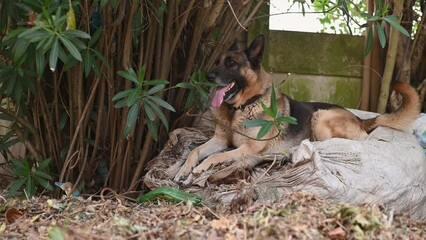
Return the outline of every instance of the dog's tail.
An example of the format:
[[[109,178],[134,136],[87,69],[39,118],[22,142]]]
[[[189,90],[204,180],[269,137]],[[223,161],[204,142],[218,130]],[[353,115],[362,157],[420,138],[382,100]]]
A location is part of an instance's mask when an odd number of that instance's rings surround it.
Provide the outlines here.
[[[377,117],[371,119],[367,119],[362,121],[362,126],[365,131],[369,133],[377,127],[382,126],[391,128],[403,131],[407,131],[409,128],[411,123],[417,118],[420,113],[420,102],[419,97],[415,89],[408,84],[404,83],[396,83],[393,85],[393,89],[402,95],[403,101],[402,105],[394,112],[386,114],[380,115]]]

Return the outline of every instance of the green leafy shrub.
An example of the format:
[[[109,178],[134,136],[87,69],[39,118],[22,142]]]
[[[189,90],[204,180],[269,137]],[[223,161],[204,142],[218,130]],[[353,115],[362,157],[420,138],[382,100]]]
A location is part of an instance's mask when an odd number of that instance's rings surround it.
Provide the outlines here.
[[[133,83],[135,87],[121,91],[114,96],[112,100],[114,101],[118,101],[115,105],[116,108],[129,107],[129,110],[125,127],[123,134],[124,137],[128,137],[130,133],[134,128],[139,116],[139,112],[141,108],[144,110],[147,117],[145,123],[146,123],[151,134],[156,141],[158,138],[158,128],[155,121],[157,117],[159,118],[168,131],[169,128],[168,121],[161,109],[162,108],[175,112],[175,109],[169,104],[156,95],[165,88],[165,87],[169,82],[165,80],[145,80],[145,73],[146,69],[144,65],[140,71],[139,75],[132,69],[125,71],[120,71],[117,73]],[[145,88],[149,86],[149,90]]]
[[[46,159],[37,164],[37,166],[32,166],[28,160],[28,159],[19,160],[11,160],[12,164],[12,173],[17,179],[11,182],[9,186],[8,194],[12,195],[20,189],[25,186],[25,190],[27,195],[31,197],[35,195],[38,187],[49,190],[49,191],[53,191],[53,188],[49,181],[53,180],[52,176],[48,172],[48,167],[51,163],[51,159]]]

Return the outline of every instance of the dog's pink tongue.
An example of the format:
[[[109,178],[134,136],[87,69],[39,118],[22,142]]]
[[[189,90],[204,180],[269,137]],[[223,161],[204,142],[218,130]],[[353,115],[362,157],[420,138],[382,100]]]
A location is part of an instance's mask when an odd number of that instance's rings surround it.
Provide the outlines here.
[[[223,87],[217,87],[216,91],[215,92],[214,96],[212,100],[212,106],[216,108],[219,108],[223,101],[223,99],[225,95],[227,88],[227,86]]]

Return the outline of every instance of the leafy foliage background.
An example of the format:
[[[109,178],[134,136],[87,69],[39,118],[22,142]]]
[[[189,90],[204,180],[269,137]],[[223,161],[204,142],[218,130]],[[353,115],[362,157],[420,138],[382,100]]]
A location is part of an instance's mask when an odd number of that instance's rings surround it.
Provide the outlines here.
[[[205,71],[213,66],[215,58],[230,46],[236,37],[248,26],[255,14],[266,2],[262,1],[232,1],[232,11],[226,1],[169,1],[157,0],[141,1],[95,0],[91,1],[67,0],[0,0],[0,34],[1,40],[0,91],[1,95],[0,118],[10,122],[8,133],[1,138],[1,148],[3,155],[7,157],[8,147],[18,142],[23,143],[28,151],[26,160],[7,160],[8,166],[15,171],[18,182],[14,182],[12,193],[22,186],[29,186],[26,193],[30,195],[47,187],[48,181],[71,182],[74,189],[86,192],[95,192],[104,186],[120,191],[135,189],[143,175],[144,166],[164,145],[169,130],[190,124],[193,120],[184,113],[202,110],[208,97],[208,84],[204,80]],[[243,19],[238,23],[235,18]],[[46,166],[46,159],[50,159]]]
[[[189,126],[193,120],[186,112],[194,113],[204,109],[209,98],[208,89],[211,85],[205,81],[205,72],[212,68],[216,59],[236,40],[241,45],[246,43],[248,26],[260,27],[268,15],[268,1],[206,0],[169,1],[157,0],[138,1],[100,0],[0,0],[0,119],[7,121],[6,133],[0,137],[0,150],[4,158],[10,156],[9,147],[19,142],[25,146],[28,155],[23,159],[6,159],[6,166],[16,178],[9,187],[14,191],[25,186],[27,194],[31,195],[42,189],[51,190],[50,183],[55,181],[72,183],[72,190],[78,189],[82,192],[95,192],[104,187],[109,187],[118,191],[134,190],[139,184],[147,163],[164,145],[169,131],[182,126]],[[367,28],[366,53],[384,64],[364,67],[379,77],[383,84],[380,95],[381,111],[386,107],[389,83],[392,78],[416,84],[426,77],[424,49],[426,43],[425,12],[424,1],[393,1],[369,0],[367,11],[357,8],[357,3],[349,1],[321,1],[311,2],[315,9],[322,8],[326,18],[332,19],[339,16],[353,22],[353,10],[360,10],[359,16],[366,21],[358,25]],[[273,120],[248,123],[263,130],[259,138],[274,126],[279,126],[280,122],[295,122],[295,119],[285,119],[272,105],[263,108]],[[413,8],[422,11],[422,17],[412,16]],[[373,97],[369,102],[377,102]],[[299,1],[303,5],[310,3]]]

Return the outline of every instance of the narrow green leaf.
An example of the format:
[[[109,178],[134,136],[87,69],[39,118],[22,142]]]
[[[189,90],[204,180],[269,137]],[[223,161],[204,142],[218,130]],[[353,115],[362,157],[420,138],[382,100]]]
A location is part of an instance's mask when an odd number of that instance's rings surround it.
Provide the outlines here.
[[[13,121],[16,119],[10,115],[4,114],[5,113],[0,113],[0,120]]]
[[[37,42],[36,49],[38,50],[42,50],[42,53],[47,53],[45,52],[51,48],[52,47],[48,45],[50,44],[51,45],[53,41],[54,35],[48,35],[44,38],[42,38],[38,41]],[[31,40],[26,40],[29,41]]]
[[[130,109],[128,113],[127,119],[124,132],[124,137],[127,137],[129,134],[134,128],[136,124],[138,117],[140,108],[139,104],[134,104]]]
[[[145,114],[147,115],[147,116],[149,120],[153,121],[155,120],[155,116],[154,112],[150,106],[145,100],[143,105],[144,105]]]
[[[209,100],[210,96],[209,98],[209,93],[204,89],[201,87],[198,86],[196,87],[197,91],[201,97],[201,99],[200,99],[201,101],[198,101],[202,104],[203,104]]]
[[[154,96],[147,95],[146,97],[154,102],[158,105],[170,111],[175,112],[175,109],[170,104],[158,97]]]
[[[44,188],[50,190],[48,191],[52,191],[54,190],[52,186],[49,182],[49,181],[44,178],[40,177],[36,175],[31,176],[34,178],[35,182],[36,182],[41,186]]]
[[[12,174],[15,176],[19,176],[23,177],[28,176],[30,175],[30,171],[25,170],[27,169],[21,168],[14,168],[16,169],[12,169]]]
[[[26,165],[24,165],[23,160],[12,159],[11,161],[13,165],[13,169],[25,169],[26,167]]]
[[[149,100],[144,101],[147,103],[148,103],[153,110],[159,118],[165,127],[168,132],[169,127],[168,120],[160,108],[154,103]]]
[[[6,95],[11,96],[14,92],[15,85],[17,81],[17,75],[16,77],[17,73],[15,71],[12,77],[8,79],[7,84]]]
[[[155,200],[156,199],[160,197],[163,198],[169,199],[176,202],[190,202],[195,205],[201,205],[204,199],[200,196],[192,193],[189,193],[179,189],[172,187],[166,186],[164,187],[160,187],[153,190],[145,194],[141,195],[137,198],[137,202],[142,203]]]
[[[44,54],[41,53],[41,51],[37,50],[35,52],[36,67],[38,78],[41,78],[42,74],[43,76],[45,65],[45,58]]]
[[[100,9],[103,9],[109,1],[110,0],[100,0]]]
[[[270,108],[273,115],[272,116],[272,117],[276,117],[277,113],[277,101],[276,97],[275,90],[274,86],[272,86],[270,102]]]
[[[19,190],[24,184],[27,180],[28,177],[24,177],[17,179],[11,182],[9,186],[8,195],[11,196]]]
[[[31,197],[35,195],[36,189],[35,183],[32,177],[28,177],[27,180],[26,185],[26,189],[25,187],[27,195]]]
[[[139,84],[142,85],[145,79],[146,67],[147,66],[143,65],[140,70],[139,72],[138,81]]]
[[[160,85],[156,85],[148,90],[146,93],[148,95],[152,95],[160,91],[165,88],[165,85],[161,84]]]
[[[372,26],[370,26],[368,31],[367,34],[367,39],[365,45],[366,43],[364,50],[364,56],[367,56],[370,52],[372,47],[373,41],[373,35]]]
[[[48,39],[49,35],[49,34],[47,32],[43,31],[37,31],[39,32],[35,32],[29,36],[25,38],[25,39],[31,43],[39,42],[43,40],[44,39]],[[52,35],[50,35],[50,36],[54,36]]]
[[[260,128],[259,133],[258,131],[257,139],[261,139],[262,138],[269,132],[273,125],[273,122],[269,121],[267,123]]]
[[[134,70],[133,69],[129,69],[126,71],[119,71],[117,72],[118,74],[126,79],[127,79],[135,83],[137,85],[135,86],[140,86],[139,81],[138,83],[138,78]]]
[[[16,29],[11,31],[2,39],[2,43],[7,43],[9,41],[16,41],[15,37],[16,38],[17,38],[19,34],[23,33],[23,32],[27,31],[27,28],[18,28]]]
[[[147,119],[146,123],[147,123],[148,130],[154,140],[157,141],[158,139],[158,131],[157,126],[155,122],[156,121],[152,121],[148,119]]]
[[[30,43],[27,40],[23,39],[19,39],[12,48],[13,59],[17,60],[21,59],[22,56],[27,53],[27,49],[28,49]]]
[[[28,36],[31,36],[26,39],[30,39],[32,38],[32,34],[33,34],[39,31],[41,29],[38,27],[33,27],[31,28],[24,28],[24,29],[21,33],[16,36],[19,38],[24,38]]]
[[[139,104],[134,104],[130,109],[128,114],[128,118],[127,125],[131,127],[135,127],[134,126],[138,118],[139,114],[140,106]]]
[[[23,84],[22,82],[24,81],[17,81],[15,85],[14,91],[14,95],[16,103],[19,105],[21,102],[22,96],[24,91],[23,90]]]
[[[369,24],[368,23],[364,23],[366,24],[362,24],[362,25],[358,27],[361,28],[368,28],[369,26]]]
[[[189,106],[190,108],[193,104],[195,100],[195,95],[194,97],[193,91],[190,91],[190,92],[187,98],[185,105],[185,110],[189,109]]]
[[[93,47],[95,43],[99,40],[102,33],[102,28],[98,28],[100,29],[97,29],[93,35],[92,35],[88,45],[90,46],[88,47]]]
[[[275,117],[275,115],[271,110],[271,109],[266,106],[263,102],[261,102],[261,106],[263,110],[268,116]]]
[[[23,170],[25,175],[29,175],[29,174],[31,170],[30,166],[27,159],[17,160],[19,159],[12,159],[11,161],[13,165],[13,169],[19,169]]]
[[[379,20],[380,18],[380,16],[374,16],[367,18],[367,21],[371,22],[375,22]]]
[[[376,1],[376,6],[378,10],[381,10],[383,7],[382,0],[376,0],[375,3]]]
[[[36,176],[40,178],[46,179],[49,180],[53,180],[52,176],[51,176],[48,174],[44,172],[36,170],[36,172],[35,170],[32,174],[33,177]]]
[[[254,119],[252,120],[247,120],[243,122],[242,123],[243,126],[248,127],[257,127],[262,126],[269,122],[269,121],[261,119]]]
[[[109,63],[103,55],[98,51],[94,49],[90,49],[95,55],[98,59],[102,61],[102,62],[106,67],[108,69],[110,68],[110,64]]]
[[[46,41],[40,41],[37,46],[36,49],[41,51],[44,54],[49,50],[51,49],[53,44],[54,40],[57,40],[57,37],[53,35],[52,35],[48,37]]]
[[[47,158],[45,159],[38,164],[37,170],[42,170],[46,169],[51,162],[51,158]]]
[[[29,174],[31,171],[31,167],[29,162],[28,159],[27,160],[26,158],[22,160],[23,165],[25,170],[28,171]]]
[[[20,142],[21,141],[17,138],[15,138],[8,141],[4,142],[0,145],[0,152],[7,150],[12,146]]]
[[[61,114],[59,123],[59,127],[58,125],[60,131],[62,131],[66,125],[66,124],[69,118],[68,115],[69,114],[65,111],[64,110]]]
[[[56,12],[54,16],[51,16],[51,18],[52,20],[56,30],[60,30],[62,28],[58,27],[60,26],[60,20],[62,8],[61,6],[56,9]]]
[[[89,78],[88,77],[91,71],[92,65],[94,64],[93,61],[94,60],[91,56],[89,52],[90,51],[84,51],[82,54],[83,59],[83,63],[85,78]]]
[[[277,118],[278,120],[278,121],[282,122],[286,122],[290,124],[297,124],[297,119],[293,117],[289,116],[281,116]]]
[[[12,132],[14,131],[9,131],[2,136],[1,137],[0,139],[4,141],[6,141],[15,136],[17,135]],[[0,114],[0,115],[4,115],[2,114]],[[426,132],[425,133],[426,135]]]
[[[382,18],[383,20],[387,21],[390,25],[403,34],[408,37],[410,37],[410,35],[406,29],[399,24],[397,17],[393,15],[389,15]]]
[[[73,37],[67,37],[70,42],[78,49],[80,50],[87,49],[88,49],[86,43],[83,43],[80,39]]]
[[[101,78],[102,75],[101,70],[101,69],[98,64],[95,64],[91,67],[93,67],[93,70],[96,76],[100,78]]]
[[[190,83],[186,82],[183,82],[179,83],[175,86],[179,88],[190,89],[192,88],[192,85]]]
[[[114,106],[116,108],[121,108],[127,106],[127,98],[125,98],[117,102]]]
[[[71,55],[77,60],[81,62],[82,60],[82,59],[81,55],[79,51],[73,43],[69,41],[66,37],[60,36],[59,37],[59,38],[66,48]]]
[[[57,62],[58,58],[59,48],[59,43],[57,38],[56,38],[53,43],[52,47],[50,51],[49,58],[49,67],[52,72],[54,72],[56,69]]]
[[[71,37],[74,37],[86,39],[90,39],[92,37],[89,34],[80,30],[67,30],[63,32],[63,34]]]
[[[134,90],[132,89],[128,89],[121,91],[116,94],[112,99],[112,101],[115,101],[129,96],[129,94]]]
[[[379,23],[376,22],[375,24],[376,30],[377,31],[379,40],[382,48],[384,48],[386,44],[386,37],[384,31]]]
[[[361,14],[360,12],[360,16],[363,18],[367,18],[372,17],[372,15],[367,13],[362,12]]]
[[[167,80],[159,79],[155,79],[157,80],[153,80],[145,81],[143,85],[145,86],[149,86],[160,85],[160,84],[165,85],[169,83]]]
[[[59,60],[60,58],[62,62],[65,63],[71,62],[71,61],[76,59],[69,57],[69,55],[65,53],[64,49],[60,46],[62,45],[59,45]]]
[[[136,88],[133,88],[129,95],[127,99],[127,107],[130,107],[136,104],[138,101],[140,97],[142,90],[141,86]]]

